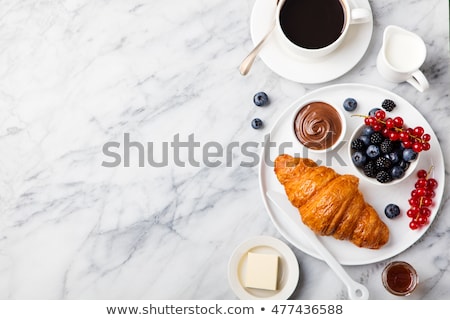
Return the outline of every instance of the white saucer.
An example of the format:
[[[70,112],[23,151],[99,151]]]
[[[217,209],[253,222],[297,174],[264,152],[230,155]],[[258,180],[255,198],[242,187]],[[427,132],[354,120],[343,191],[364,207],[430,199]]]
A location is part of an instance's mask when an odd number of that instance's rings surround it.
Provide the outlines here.
[[[333,80],[341,76],[353,68],[361,59],[364,55],[369,45],[371,39],[373,28],[373,19],[367,23],[351,25],[344,41],[338,49],[323,58],[315,59],[307,59],[296,55],[283,46],[276,29],[272,34],[264,46],[259,55],[266,65],[276,73],[285,78],[293,81],[308,84],[314,84],[321,83]],[[257,44],[267,32],[269,28],[275,12],[276,8],[274,0],[256,0],[252,11],[250,25],[253,43]],[[371,11],[370,5],[368,0],[354,0],[360,7],[365,8]]]
[[[230,286],[238,298],[247,300],[254,299],[261,299],[284,300],[288,299],[292,294],[297,286],[299,277],[299,267],[297,259],[291,249],[283,242],[275,238],[264,236],[259,236],[245,241],[238,246],[234,251],[230,259],[228,269],[228,275]],[[278,275],[278,289],[277,291],[248,288],[243,285],[244,281],[247,263],[247,253],[251,251],[256,253],[275,254],[280,257]]]

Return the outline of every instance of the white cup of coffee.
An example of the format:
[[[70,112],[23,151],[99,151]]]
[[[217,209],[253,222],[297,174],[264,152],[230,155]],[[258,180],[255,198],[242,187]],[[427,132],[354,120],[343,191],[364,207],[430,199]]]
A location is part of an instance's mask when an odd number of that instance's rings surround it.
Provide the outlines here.
[[[341,45],[345,38],[350,26],[353,24],[365,23],[371,21],[372,17],[370,10],[363,8],[356,8],[349,4],[354,1],[340,0],[285,0],[277,9],[276,20],[277,30],[284,45],[294,53],[307,58],[320,58],[330,53],[336,49]]]
[[[377,68],[379,72],[386,80],[398,83],[406,81],[421,92],[425,91],[430,86],[424,74],[419,69],[425,61],[426,55],[426,46],[423,40],[416,34],[394,25],[391,25],[385,28],[383,36],[383,44],[377,57]]]

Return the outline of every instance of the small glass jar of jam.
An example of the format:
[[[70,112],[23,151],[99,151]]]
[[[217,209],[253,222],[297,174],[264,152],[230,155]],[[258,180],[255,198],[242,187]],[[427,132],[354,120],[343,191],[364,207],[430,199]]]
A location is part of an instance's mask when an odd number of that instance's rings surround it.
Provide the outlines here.
[[[382,281],[385,288],[392,294],[399,296],[406,296],[412,293],[416,287],[419,281],[417,273],[415,269],[409,264],[405,262],[400,261],[396,261],[388,264],[385,268],[382,273]]]

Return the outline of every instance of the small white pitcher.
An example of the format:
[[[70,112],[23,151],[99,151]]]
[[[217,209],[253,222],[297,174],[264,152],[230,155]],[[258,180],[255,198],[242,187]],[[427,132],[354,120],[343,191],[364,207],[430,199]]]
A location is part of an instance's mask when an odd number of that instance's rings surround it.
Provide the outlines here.
[[[379,72],[386,80],[397,83],[406,81],[418,90],[422,92],[429,88],[429,83],[424,75],[419,69],[425,61],[426,55],[426,46],[423,40],[416,34],[394,25],[389,25],[384,31],[383,40],[383,44],[377,58],[377,68]]]

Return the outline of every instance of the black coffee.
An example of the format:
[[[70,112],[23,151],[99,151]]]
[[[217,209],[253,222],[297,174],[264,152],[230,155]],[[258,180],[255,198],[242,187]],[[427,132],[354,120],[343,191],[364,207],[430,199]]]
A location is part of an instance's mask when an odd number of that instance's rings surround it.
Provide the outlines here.
[[[286,0],[280,12],[280,21],[281,27],[284,33],[290,41],[301,47],[311,49],[316,49],[325,47],[337,40],[343,31],[344,27],[345,19],[343,6],[339,0]]]

